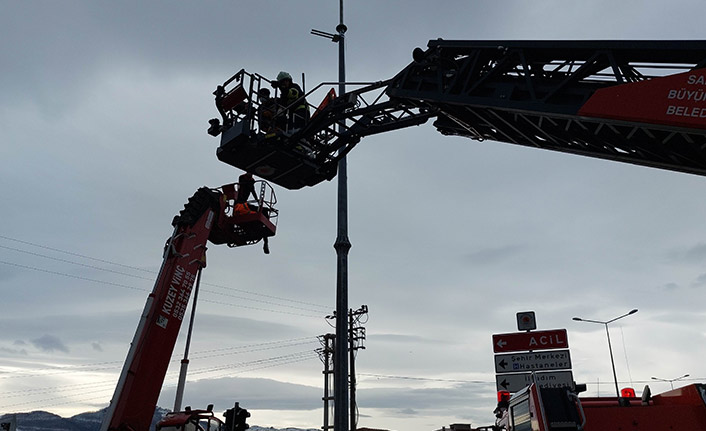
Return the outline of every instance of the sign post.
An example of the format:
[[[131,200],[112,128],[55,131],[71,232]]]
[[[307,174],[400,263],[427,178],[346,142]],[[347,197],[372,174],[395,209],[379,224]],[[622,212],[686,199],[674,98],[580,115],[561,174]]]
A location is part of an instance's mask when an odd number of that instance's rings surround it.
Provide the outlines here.
[[[540,388],[572,387],[574,384],[566,329],[558,329],[538,331],[533,331],[528,329],[535,326],[534,312],[517,313],[518,327],[528,330],[525,332],[494,334],[492,338],[495,357],[496,385],[498,391],[517,392],[534,383]]]

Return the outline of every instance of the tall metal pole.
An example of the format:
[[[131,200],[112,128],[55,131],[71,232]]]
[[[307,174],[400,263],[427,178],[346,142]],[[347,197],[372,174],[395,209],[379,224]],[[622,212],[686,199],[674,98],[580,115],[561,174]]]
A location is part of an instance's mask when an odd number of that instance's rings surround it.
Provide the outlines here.
[[[613,355],[611,342],[609,332],[608,325],[606,322],[604,326],[606,330],[609,349],[613,374],[614,378],[614,383],[617,397],[620,398],[620,393],[618,385],[617,377],[614,360]]]
[[[202,268],[199,268],[195,285],[193,301],[185,348],[184,356],[181,362],[180,374],[179,377],[175,397],[174,411],[176,412],[181,411],[181,406],[182,404],[188,366],[189,362],[188,358],[193,328],[197,302],[200,283]]]
[[[348,237],[347,172],[346,156],[340,160],[338,167],[338,210],[337,237],[334,245],[337,255],[336,326],[336,340],[334,346],[334,431],[348,431],[348,365],[347,346],[348,324],[347,320],[348,302],[348,255],[351,245]],[[344,36],[347,29],[343,21],[343,0],[340,0],[340,16],[339,23],[336,29],[338,33],[339,61],[339,95],[343,95],[346,91],[345,84],[345,49]],[[339,127],[342,133],[345,125],[340,123]]]

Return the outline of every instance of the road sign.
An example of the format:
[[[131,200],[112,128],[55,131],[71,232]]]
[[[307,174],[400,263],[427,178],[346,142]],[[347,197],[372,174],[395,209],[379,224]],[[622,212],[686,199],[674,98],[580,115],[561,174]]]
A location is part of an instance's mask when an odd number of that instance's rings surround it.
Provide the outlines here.
[[[536,330],[536,319],[534,311],[528,311],[526,312],[519,312],[516,314],[517,322],[517,327],[518,331],[532,330]]]
[[[547,372],[535,373],[535,381],[540,388],[573,387],[573,376],[571,371],[556,371],[554,372]],[[532,373],[520,373],[516,374],[508,374],[496,375],[496,386],[498,391],[504,390],[511,392],[517,392],[528,386],[533,382],[532,377]]]
[[[525,353],[516,353],[495,355],[495,369],[496,373],[513,373],[531,371],[543,371],[571,369],[571,363],[569,350],[551,350],[549,351],[544,351]]]
[[[499,353],[532,350],[561,349],[568,348],[568,339],[566,329],[557,329],[553,330],[525,332],[521,332],[504,334],[493,334],[493,348],[495,353]]]

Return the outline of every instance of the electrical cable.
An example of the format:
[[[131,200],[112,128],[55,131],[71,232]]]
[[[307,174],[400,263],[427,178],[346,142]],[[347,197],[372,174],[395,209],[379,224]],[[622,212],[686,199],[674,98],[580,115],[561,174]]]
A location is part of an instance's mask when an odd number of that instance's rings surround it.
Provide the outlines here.
[[[91,278],[64,273],[57,271],[10,262],[4,260],[0,260],[0,264],[4,264],[21,268],[70,278],[118,287],[138,291],[149,292],[148,289],[102,280],[93,279]],[[248,306],[240,304],[225,303],[220,301],[201,299],[201,301],[222,305],[226,305],[259,311],[272,312],[300,316],[305,317],[320,318],[320,315],[298,313]],[[270,305],[276,305],[280,307],[295,308],[299,308],[282,304],[276,304],[270,303]],[[243,298],[251,301],[260,302],[264,302],[255,299]],[[218,294],[220,293],[203,290],[204,292]]]
[[[316,337],[302,337],[293,339],[268,342],[201,351],[193,353],[192,359],[202,359],[208,357],[225,356],[267,350],[273,350],[278,348],[282,348],[308,344],[307,342],[297,342],[310,339],[312,343],[317,341]],[[18,371],[14,371],[12,375],[0,376],[0,379],[31,377],[41,377],[66,373],[98,371],[103,371],[117,368],[121,368],[124,361],[110,361],[95,363],[63,366],[59,367],[47,367],[34,369],[30,372]],[[223,352],[229,350],[243,350],[230,353],[223,353],[216,355],[211,354],[215,352]],[[170,363],[177,363],[181,361],[181,358],[176,357],[170,360]],[[112,365],[107,367],[99,367],[103,365]],[[50,371],[45,373],[41,371]]]
[[[247,372],[305,361],[313,358],[312,351],[304,351],[287,355],[245,362],[231,365],[205,368],[198,370],[190,371],[188,375],[197,374],[202,374],[234,368],[255,366],[257,367],[234,372],[240,374]],[[74,403],[76,402],[75,396],[67,395],[32,401],[28,401],[7,405],[0,405],[0,410],[6,410],[11,407],[16,407],[39,404],[43,407]],[[85,392],[76,396],[80,396],[114,389],[114,382],[109,388]],[[72,400],[62,403],[49,403],[52,401],[64,399],[72,398]],[[95,397],[89,399],[105,399],[110,397],[110,395],[105,396]],[[166,384],[167,387],[175,385]],[[235,373],[230,370],[229,374]],[[81,401],[87,401],[82,398]],[[218,378],[217,376],[210,378]]]
[[[152,271],[143,268],[121,264],[97,258],[63,250],[42,245],[18,239],[5,236],[0,234],[0,238],[3,239],[29,245],[40,248],[46,249],[52,251],[66,254],[91,260],[118,266],[144,272],[153,273]]]
[[[60,262],[125,276],[149,281],[153,281],[154,278],[144,276],[136,275],[101,267],[68,260],[7,246],[0,245],[0,248]],[[140,271],[156,275],[153,271],[133,266],[123,264],[68,251],[54,248],[1,235],[0,238],[53,251],[87,259],[107,264]],[[296,303],[315,307],[325,311],[331,308],[328,306],[293,299],[280,297],[217,284],[205,282],[202,284],[228,290],[233,290],[250,295],[262,297],[290,303]],[[314,310],[301,308],[286,304],[279,304],[259,300],[262,302],[282,307],[296,308],[308,311],[316,311]],[[1,263],[18,266],[28,269],[32,269],[42,271],[42,269],[28,266],[23,266],[9,262],[3,261]],[[259,301],[255,299],[233,296],[231,297],[254,301]],[[206,292],[228,296],[230,295],[212,291],[204,290]],[[61,275],[70,276],[62,273]]]
[[[443,382],[458,383],[464,383],[483,384],[494,383],[494,382],[478,380],[465,380],[449,379],[429,378],[417,377],[405,376],[385,375],[381,374],[361,373],[357,373],[358,375],[390,379],[408,380],[431,381]]]

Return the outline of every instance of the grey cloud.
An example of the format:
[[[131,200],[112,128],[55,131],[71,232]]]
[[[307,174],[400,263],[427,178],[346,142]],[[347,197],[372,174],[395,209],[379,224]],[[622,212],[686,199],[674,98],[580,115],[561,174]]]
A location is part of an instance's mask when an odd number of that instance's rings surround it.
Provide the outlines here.
[[[58,337],[46,334],[38,338],[31,341],[34,346],[39,349],[46,352],[53,352],[58,351],[66,353],[70,352],[68,348]]]
[[[4,282],[16,278],[22,271],[23,270],[10,264],[0,263],[0,282]]]
[[[527,247],[520,245],[509,245],[507,246],[491,247],[482,249],[468,253],[466,257],[469,263],[481,265],[500,263],[521,253]]]
[[[368,333],[367,337],[376,341],[380,341],[396,343],[440,343],[443,341],[436,339],[432,339],[427,337],[423,337],[415,335],[397,334],[382,334]]]
[[[189,383],[187,392],[185,396],[185,403],[195,406],[203,406],[212,403],[219,409],[225,409],[231,407],[234,401],[239,401],[243,407],[251,409],[310,410],[320,407],[319,399],[322,393],[321,389],[316,387],[280,382],[274,380],[259,378],[221,378],[219,379],[205,379]],[[159,400],[172,400],[174,396],[174,388],[164,388]],[[170,401],[162,401],[163,404]]]
[[[398,388],[360,388],[358,400],[361,408],[382,408],[397,409],[402,405],[406,406],[410,415],[425,410],[436,409],[440,406],[450,408],[474,405],[481,405],[489,402],[486,394],[493,393],[492,384],[487,384],[461,384],[448,388],[424,388],[420,389]],[[426,410],[423,414],[429,414]]]
[[[675,290],[679,288],[679,286],[678,284],[673,282],[669,282],[661,286],[662,289],[664,290],[671,291]]]
[[[25,356],[29,353],[24,349],[13,349],[4,347],[0,347],[0,352],[2,352],[14,355],[21,355]]]
[[[634,306],[642,310],[629,325],[649,321],[648,308],[674,312],[655,318],[664,336],[659,351],[631,355],[633,375],[650,373],[646,357],[660,364],[680,363],[666,353],[677,351],[694,358],[703,357],[705,343],[672,341],[671,333],[702,327],[703,289],[688,288],[702,270],[677,275],[663,263],[701,264],[706,261],[706,243],[698,216],[706,205],[694,198],[704,186],[700,178],[508,145],[442,137],[429,125],[366,138],[350,155],[351,305],[370,304],[369,348],[359,354],[359,372],[425,377],[473,372],[475,378],[492,381],[491,333],[514,331],[516,310],[537,309],[540,328],[569,326],[576,339],[588,339],[601,328],[569,321],[572,316],[610,317]],[[335,77],[336,45],[309,35],[310,27],[332,32],[337,19],[335,2],[236,2],[227,5],[128,1],[119,5],[103,2],[4,2],[0,22],[4,35],[0,50],[4,62],[0,124],[5,126],[0,183],[7,184],[5,225],[32,241],[137,266],[158,266],[170,221],[197,186],[230,183],[239,172],[214,160],[216,141],[205,135],[205,121],[215,113],[211,91],[240,67],[269,76],[284,68],[295,74],[306,71],[308,88]],[[634,7],[606,0],[570,5],[566,2],[455,2],[445,9],[427,0],[406,0],[403,19],[398,4],[368,0],[347,3],[349,77],[359,81],[390,78],[411,60],[411,49],[437,37],[470,39],[699,37],[699,14],[679,13],[698,9],[698,3],[653,2],[633,21]],[[30,340],[44,333],[62,334],[56,348],[72,346],[62,362],[122,361],[152,281],[110,277],[114,283],[145,288],[142,292],[61,279],[0,265],[0,290],[10,303],[0,321],[0,345],[21,353],[25,344],[10,345],[14,339]],[[334,303],[335,181],[298,191],[278,190],[282,221],[267,259],[257,250],[209,247],[205,281],[316,303]],[[204,282],[195,328],[194,353],[244,343],[308,336],[331,330],[322,319],[303,321],[299,316],[261,311],[270,306],[217,295]],[[215,401],[221,410],[237,401],[266,408],[321,409],[321,388],[249,379],[190,382],[186,394],[189,404],[203,406]],[[492,384],[444,389],[370,388],[361,381],[359,403],[395,415],[433,414],[425,406],[452,406],[447,417],[457,417],[477,404],[487,419],[494,405]],[[602,351],[586,350],[585,376],[604,376]],[[320,384],[321,365],[307,364]],[[603,16],[600,26],[575,25]],[[659,34],[648,24],[657,15],[661,21]],[[654,286],[641,292],[620,286]],[[428,425],[394,429],[438,429]],[[58,272],[78,274],[55,263]],[[160,405],[172,405],[173,393]]]
[[[673,262],[678,263],[697,264],[706,262],[706,243],[700,243],[690,247],[672,251],[669,255],[670,258]]]

